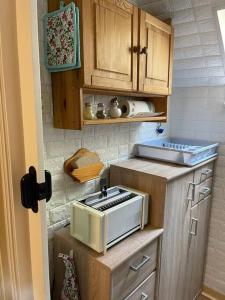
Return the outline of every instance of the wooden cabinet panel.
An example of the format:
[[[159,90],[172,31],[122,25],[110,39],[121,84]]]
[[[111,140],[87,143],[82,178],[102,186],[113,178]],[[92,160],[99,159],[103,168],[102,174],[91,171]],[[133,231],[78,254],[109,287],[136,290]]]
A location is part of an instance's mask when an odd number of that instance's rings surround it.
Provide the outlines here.
[[[185,284],[186,268],[186,259],[188,250],[189,234],[190,214],[191,204],[187,197],[189,184],[193,179],[193,171],[187,175],[168,183],[167,187],[165,211],[164,212],[164,229],[162,245],[160,280],[159,299],[162,300],[166,299],[169,300],[178,300],[183,299],[183,293]]]
[[[126,298],[124,300],[139,300],[145,299],[154,300],[155,292],[156,274],[156,272],[153,272],[147,279],[142,282],[140,286],[139,286]]]
[[[142,50],[140,55],[139,62],[139,90],[145,92],[166,95],[170,94],[171,90],[172,62],[173,49],[172,48],[172,36],[173,34],[171,26],[164,23],[152,16],[143,11],[140,11],[140,45]],[[147,53],[141,53],[144,51],[143,47],[147,47]]]
[[[137,37],[138,29],[138,8],[124,0],[90,0],[83,3],[84,8],[83,9],[90,20],[83,23],[84,37],[84,63],[85,71],[84,82],[85,86],[91,86],[115,89],[131,90],[129,91],[137,90],[137,53],[133,53],[133,46],[136,46],[138,41]],[[87,48],[87,54],[85,52]]]
[[[189,198],[189,183],[196,182],[200,182],[202,170],[213,170],[214,161],[204,162],[191,168],[187,168],[172,164],[135,158],[110,166],[110,181],[112,185],[121,184],[126,185],[147,192],[151,195],[150,216],[149,222],[155,226],[163,226],[164,229],[160,254],[160,268],[156,268],[159,275],[159,291],[156,296],[156,299],[163,300],[194,300],[196,295],[201,291],[207,245],[207,238],[210,207],[210,196],[198,197],[198,203],[193,207]],[[213,174],[207,171],[201,181],[199,188],[206,186],[210,187]],[[158,195],[155,190],[158,190]]]
[[[158,241],[155,241],[142,249],[132,257],[119,266],[112,274],[112,299],[114,300],[121,299],[127,296],[148,276],[156,269],[157,261],[157,255]],[[136,270],[132,269],[133,267],[138,269]]]
[[[188,252],[187,258],[186,277],[186,287],[183,299],[188,300],[194,300],[201,293],[205,259],[207,246],[208,228],[210,207],[211,205],[211,196],[207,197],[201,201],[191,209],[190,232]]]

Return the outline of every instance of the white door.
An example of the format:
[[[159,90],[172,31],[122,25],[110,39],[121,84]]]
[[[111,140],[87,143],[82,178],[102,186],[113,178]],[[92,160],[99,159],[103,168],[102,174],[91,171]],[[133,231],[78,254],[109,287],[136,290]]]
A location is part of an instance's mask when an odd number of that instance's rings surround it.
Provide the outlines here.
[[[39,182],[43,181],[43,172],[41,112],[39,65],[36,8],[37,2],[33,0],[12,0],[8,1],[0,1],[0,296],[1,300],[43,300],[50,299],[49,290],[47,249],[47,236],[45,222],[45,204],[43,200],[39,206],[39,212],[35,214],[22,207],[20,199],[20,179],[28,170],[29,166],[34,165],[38,171]]]

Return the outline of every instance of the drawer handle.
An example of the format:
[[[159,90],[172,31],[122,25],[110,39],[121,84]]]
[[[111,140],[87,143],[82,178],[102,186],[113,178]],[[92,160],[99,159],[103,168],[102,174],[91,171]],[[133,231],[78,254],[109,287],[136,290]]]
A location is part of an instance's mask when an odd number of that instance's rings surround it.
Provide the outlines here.
[[[148,295],[143,292],[142,291],[141,298],[140,300],[147,300],[149,298]]]
[[[202,194],[204,198],[208,196],[210,193],[211,189],[206,187],[204,188],[202,188],[199,193],[201,196]]]
[[[142,261],[136,266],[130,266],[130,269],[136,272],[144,265],[152,258],[146,255],[144,255]]]
[[[190,234],[194,236],[198,235],[197,234],[198,224],[198,220],[194,218],[192,218],[191,221],[191,227]]]
[[[202,171],[201,174],[200,179],[200,183],[206,180],[206,179],[212,175],[213,171],[212,169],[206,169]]]
[[[188,187],[187,198],[189,201],[194,201],[194,195],[195,191],[196,183],[192,182],[190,182]]]

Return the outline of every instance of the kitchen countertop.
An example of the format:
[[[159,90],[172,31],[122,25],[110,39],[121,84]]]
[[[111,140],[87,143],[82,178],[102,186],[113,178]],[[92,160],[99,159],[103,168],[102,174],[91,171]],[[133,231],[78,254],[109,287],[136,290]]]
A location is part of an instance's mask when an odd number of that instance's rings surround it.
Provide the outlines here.
[[[106,268],[110,269],[112,271],[117,268],[120,264],[124,262],[125,258],[127,259],[136,253],[141,249],[153,241],[160,236],[163,232],[163,228],[154,228],[148,225],[144,227],[144,230],[139,230],[124,239],[109,249],[107,250],[106,254],[98,253],[80,242],[71,236],[68,227],[61,229],[55,233],[54,239],[59,243],[64,244],[68,244],[70,249],[79,249],[84,252],[89,256],[95,259]]]
[[[181,165],[164,162],[155,160],[151,160],[142,158],[133,158],[113,164],[110,165],[110,167],[121,167],[126,169],[131,170],[145,174],[149,174],[153,176],[160,177],[168,181],[174,180],[176,178],[186,174],[205,165],[206,164],[211,162],[217,159],[217,156],[214,157],[196,165],[192,167],[183,166]]]

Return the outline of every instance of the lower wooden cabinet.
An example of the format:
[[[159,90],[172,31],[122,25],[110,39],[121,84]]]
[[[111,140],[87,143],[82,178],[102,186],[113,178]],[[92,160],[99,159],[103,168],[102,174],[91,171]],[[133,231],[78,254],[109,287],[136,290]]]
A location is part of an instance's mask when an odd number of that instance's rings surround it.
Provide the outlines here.
[[[54,249],[55,282],[53,300],[59,300],[64,274],[64,265],[58,257],[59,252],[68,253],[73,250],[80,283],[81,300],[191,300],[195,300],[201,292],[207,244],[208,227],[211,202],[211,194],[213,170],[213,164],[202,163],[201,165],[191,168],[187,168],[168,164],[137,159],[132,159],[110,166],[110,177],[111,185],[122,184],[150,194],[149,223],[144,230],[136,232],[108,250],[105,255],[95,252],[70,236],[68,228],[58,231],[55,236]]]
[[[156,269],[157,263],[157,259],[158,241],[156,240],[140,250],[140,251],[134,254],[131,258],[124,261],[112,274],[112,299],[123,299],[128,295],[138,286]]]
[[[151,195],[151,205],[149,213],[150,217],[150,225],[157,227],[163,227],[163,232],[159,276],[159,295],[153,299],[166,300],[195,300],[201,292],[202,288],[207,242],[209,218],[213,177],[213,167],[214,161],[206,162],[192,168],[187,168],[175,165],[140,159],[131,159],[124,162],[112,165],[110,171],[110,177],[111,185],[115,185],[120,184],[146,192]]]
[[[167,184],[167,189],[164,220],[167,230],[165,230],[162,245],[162,261],[160,279],[160,284],[159,299],[176,300],[184,299],[185,300],[192,300],[197,299],[202,290],[202,286],[205,260],[207,245],[208,228],[209,220],[209,214],[211,203],[212,181],[213,169],[211,168],[210,177],[206,176],[200,176],[204,179],[195,184],[197,176],[199,179],[199,169]],[[190,199],[190,186],[193,188]]]
[[[111,248],[107,251],[106,255],[100,254],[89,248],[70,236],[69,229],[65,228],[60,230],[55,234],[54,243],[54,264],[55,282],[53,296],[53,300],[61,299],[60,296],[64,275],[65,268],[62,261],[58,256],[59,253],[69,254],[72,249],[73,251],[75,263],[77,269],[79,280],[81,300],[122,300],[126,299],[133,300],[154,300],[158,293],[158,269],[160,264],[159,257],[161,235],[163,231],[162,229],[153,229],[148,226],[142,231],[138,231]]]
[[[156,272],[154,272],[144,280],[141,285],[138,286],[129,296],[124,299],[126,300],[151,300],[155,299],[155,294],[156,276]]]
[[[209,215],[211,203],[211,195],[210,195],[191,208],[190,231],[187,260],[186,271],[186,288],[183,299],[185,300],[196,299],[201,292],[201,288],[202,284],[204,267],[206,251],[206,247],[208,234],[208,225]]]

